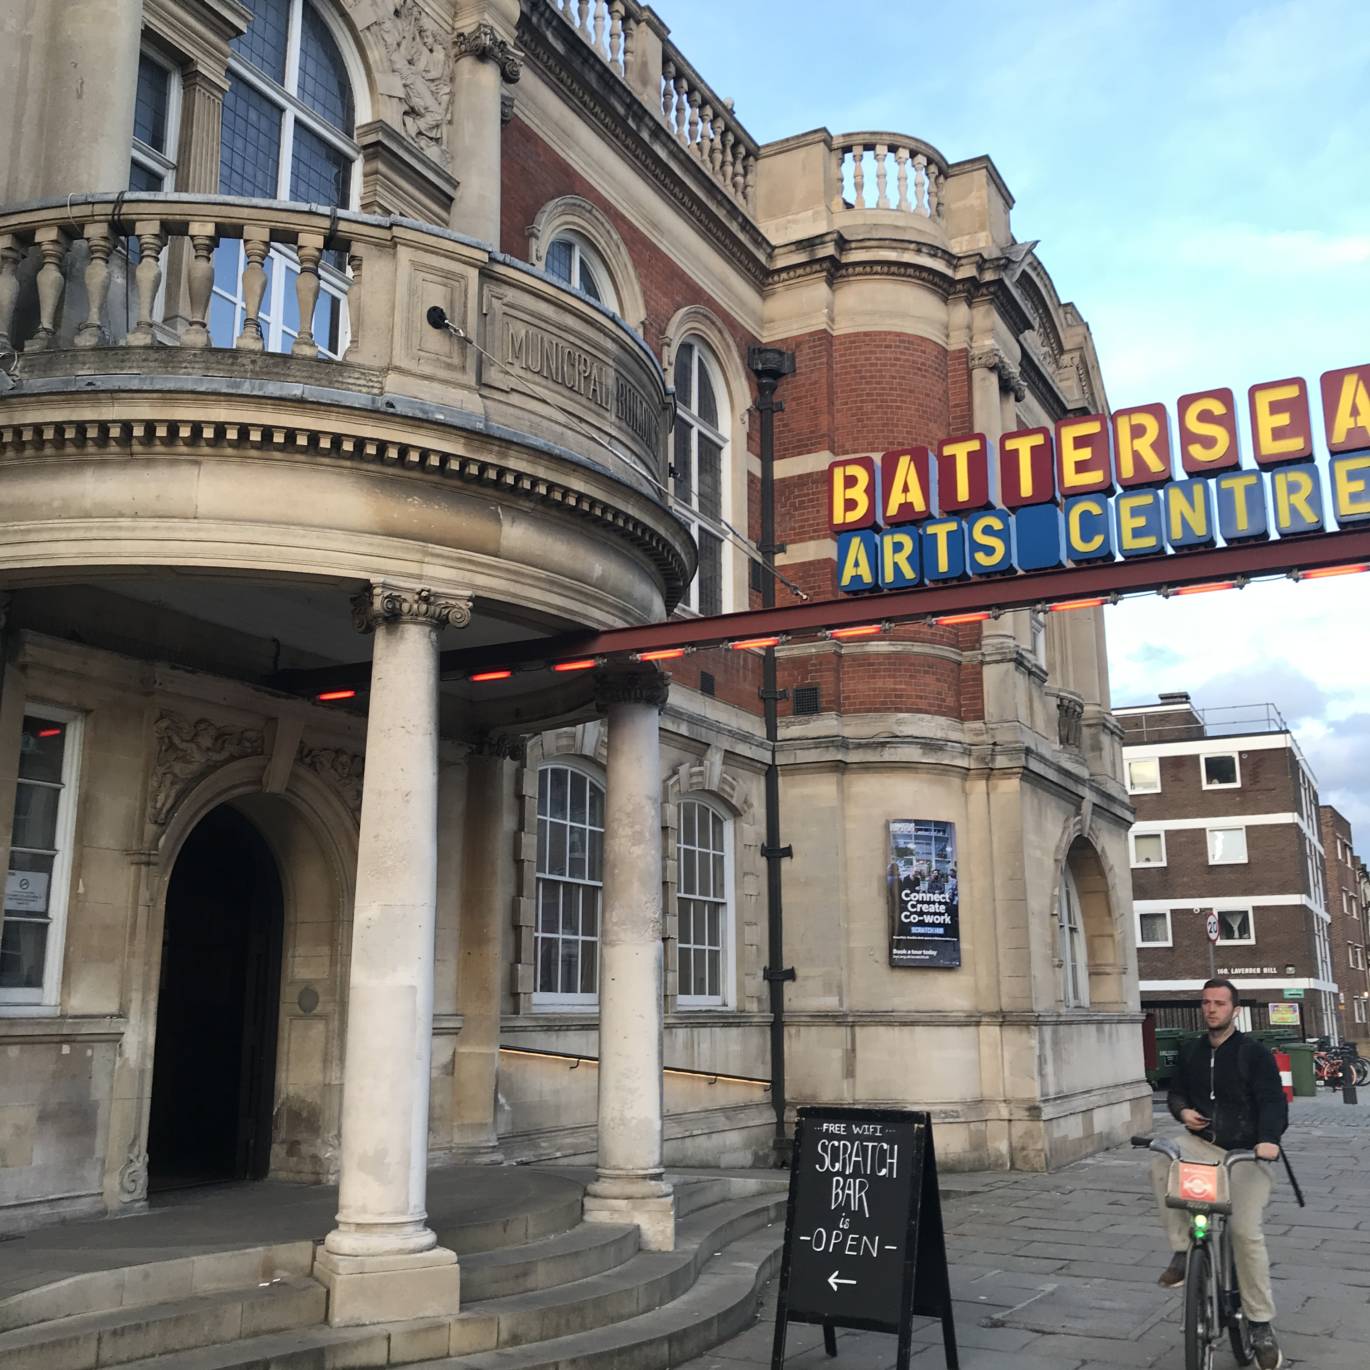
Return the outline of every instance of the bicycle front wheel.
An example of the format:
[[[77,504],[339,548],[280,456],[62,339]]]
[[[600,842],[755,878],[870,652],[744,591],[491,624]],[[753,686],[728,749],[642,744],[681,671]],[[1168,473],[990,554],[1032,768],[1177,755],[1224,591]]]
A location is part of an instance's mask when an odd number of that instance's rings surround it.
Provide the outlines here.
[[[1211,1252],[1206,1245],[1193,1244],[1190,1248],[1186,1269],[1185,1287],[1184,1336],[1186,1370],[1212,1370],[1214,1359],[1213,1298],[1213,1274]]]
[[[1370,1060],[1361,1057],[1357,1057],[1354,1065],[1356,1084],[1362,1086],[1370,1083]]]

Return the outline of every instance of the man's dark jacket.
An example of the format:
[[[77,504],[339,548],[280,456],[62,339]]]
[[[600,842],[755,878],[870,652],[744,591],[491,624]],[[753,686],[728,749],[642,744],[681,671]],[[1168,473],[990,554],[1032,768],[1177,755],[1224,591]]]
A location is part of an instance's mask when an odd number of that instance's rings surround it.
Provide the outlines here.
[[[1213,1052],[1207,1034],[1183,1046],[1167,1098],[1170,1111],[1178,1121],[1182,1110],[1191,1107],[1210,1120],[1208,1129],[1198,1135],[1226,1150],[1251,1149],[1261,1141],[1278,1144],[1288,1125],[1288,1109],[1277,1067],[1270,1050],[1257,1040],[1237,1031]]]

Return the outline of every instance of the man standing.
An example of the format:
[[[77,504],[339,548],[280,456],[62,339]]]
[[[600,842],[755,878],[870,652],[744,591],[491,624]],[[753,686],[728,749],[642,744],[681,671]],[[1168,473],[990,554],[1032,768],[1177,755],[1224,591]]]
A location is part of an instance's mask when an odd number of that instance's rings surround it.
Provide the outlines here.
[[[1172,1113],[1187,1129],[1179,1149],[1187,1160],[1216,1163],[1230,1150],[1254,1150],[1260,1162],[1235,1166],[1230,1173],[1232,1208],[1230,1229],[1244,1314],[1250,1323],[1253,1344],[1260,1370],[1278,1370],[1285,1362],[1270,1324],[1275,1313],[1262,1217],[1272,1189],[1271,1165],[1280,1155],[1280,1140],[1288,1125],[1288,1110],[1274,1057],[1263,1044],[1236,1029],[1237,991],[1229,979],[1209,979],[1202,989],[1201,1010],[1208,1032],[1182,1049],[1167,1100]],[[1184,1282],[1189,1221],[1184,1211],[1165,1206],[1169,1160],[1155,1155],[1152,1165],[1154,1186],[1173,1255],[1159,1282],[1164,1287],[1176,1287]]]

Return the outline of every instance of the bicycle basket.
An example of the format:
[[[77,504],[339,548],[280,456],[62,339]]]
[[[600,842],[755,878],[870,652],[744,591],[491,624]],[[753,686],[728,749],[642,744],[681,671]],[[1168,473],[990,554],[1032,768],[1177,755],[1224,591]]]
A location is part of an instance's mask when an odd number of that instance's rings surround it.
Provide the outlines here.
[[[1171,1162],[1168,1179],[1166,1203],[1169,1207],[1195,1211],[1231,1213],[1231,1204],[1228,1172],[1223,1166],[1182,1160]]]

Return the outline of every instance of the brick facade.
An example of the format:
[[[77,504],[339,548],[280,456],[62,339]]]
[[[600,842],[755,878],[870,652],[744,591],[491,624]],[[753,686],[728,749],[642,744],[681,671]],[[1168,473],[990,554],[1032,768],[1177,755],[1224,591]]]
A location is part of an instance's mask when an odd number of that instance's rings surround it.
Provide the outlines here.
[[[1331,805],[1320,805],[1319,814],[1328,910],[1331,918],[1330,940],[1334,974],[1339,987],[1338,1005],[1343,1037],[1365,1044],[1370,1041],[1370,976],[1366,967],[1366,909],[1363,902],[1360,875],[1363,864],[1354,850],[1352,828],[1347,819]]]
[[[1201,984],[1213,971],[1236,981],[1255,1028],[1267,1026],[1271,1002],[1301,1002],[1304,1030],[1314,1035],[1329,1031],[1328,1015],[1335,1010],[1326,955],[1327,931],[1317,828],[1308,821],[1316,811],[1315,790],[1296,744],[1272,710],[1259,716],[1272,726],[1248,732],[1209,731],[1202,716],[1180,695],[1162,706],[1121,710],[1125,757],[1137,819],[1132,834],[1134,921],[1143,1006],[1155,1009],[1162,1026],[1187,1022]],[[1210,851],[1213,831],[1244,833],[1245,859],[1224,861],[1221,845]],[[1213,766],[1218,758],[1235,758],[1235,783],[1205,784],[1205,758]],[[1225,934],[1210,953],[1204,914],[1216,909]],[[1159,791],[1149,788],[1153,777],[1132,768],[1137,762],[1158,767]],[[1164,841],[1164,863],[1138,864],[1155,860],[1155,835]],[[1168,945],[1157,944],[1165,935],[1164,910],[1169,910]]]

